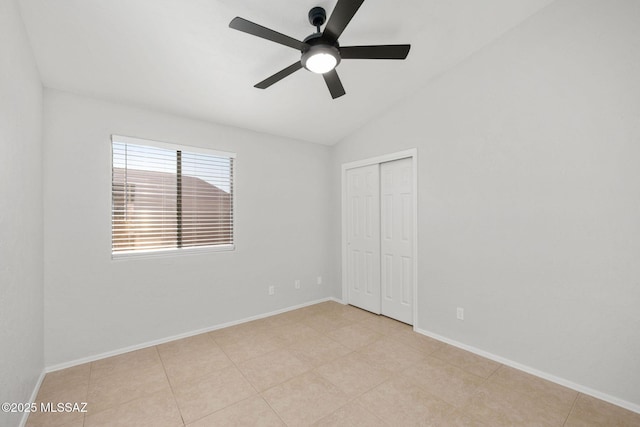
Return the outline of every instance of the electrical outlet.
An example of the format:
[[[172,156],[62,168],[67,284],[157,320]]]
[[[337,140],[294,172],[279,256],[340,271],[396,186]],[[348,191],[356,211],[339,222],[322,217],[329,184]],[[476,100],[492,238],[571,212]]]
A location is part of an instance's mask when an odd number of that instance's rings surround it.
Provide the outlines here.
[[[300,289],[301,287],[301,285],[300,280],[295,280],[295,281],[294,285],[295,289]]]
[[[268,289],[268,295],[274,295],[275,293],[275,287],[273,286],[269,286]]]
[[[317,276],[317,284],[320,285],[322,284],[322,276]]]
[[[458,307],[457,310],[457,319],[460,320],[464,320],[464,309],[460,307]]]

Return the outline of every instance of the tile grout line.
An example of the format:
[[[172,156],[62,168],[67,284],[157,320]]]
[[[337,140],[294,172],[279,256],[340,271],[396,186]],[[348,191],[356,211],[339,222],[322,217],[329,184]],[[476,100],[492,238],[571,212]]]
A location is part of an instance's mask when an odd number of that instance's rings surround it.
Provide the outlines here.
[[[135,397],[121,402],[115,403],[110,406],[104,408],[94,414],[90,414],[92,416],[106,411],[117,407],[123,405],[140,400],[144,398],[152,395],[159,392],[155,391],[156,392],[150,393],[146,392],[140,396]],[[145,348],[113,356],[111,356],[115,358],[131,353],[142,351],[149,351],[152,347],[155,349],[162,366],[168,383],[170,384],[160,356],[156,346],[152,346],[150,347],[145,347]],[[88,392],[90,388],[91,382],[91,374],[93,371],[93,364],[100,361],[110,359],[111,357],[107,357],[107,358],[89,362],[90,366],[90,374],[87,395],[88,400]],[[118,372],[114,373],[108,373],[99,378],[100,379],[111,377],[115,376],[119,374]],[[148,366],[146,364],[142,369]],[[84,427],[84,421],[82,426]]]
[[[384,380],[378,384],[374,385],[351,398],[347,397],[347,401],[337,409],[323,417],[321,419],[325,418],[335,413],[349,404],[354,404],[361,408],[366,412],[385,425],[389,425],[387,423],[369,410],[358,403],[358,399],[381,385],[393,380],[393,377],[401,374],[401,372],[409,368],[408,367],[397,373],[392,373],[391,377]],[[355,353],[362,355],[358,350],[373,344],[386,338],[393,339],[393,334],[386,334],[372,328],[368,328],[363,325],[366,328],[381,335],[381,336],[370,343],[353,350],[349,348],[350,352],[346,356]],[[347,327],[364,322],[369,319],[364,319],[360,321],[352,320],[352,325],[344,326]],[[335,386],[339,388],[338,386],[328,379],[325,379]],[[330,339],[333,339],[328,336],[328,331],[323,334]],[[420,361],[411,364],[411,366],[417,365]],[[416,351],[420,350],[410,346],[409,347]],[[335,330],[342,329],[343,327],[335,329]],[[400,341],[394,340],[399,343],[402,344]],[[325,363],[323,366],[329,363]]]
[[[465,403],[466,404],[478,393],[478,389],[488,383],[491,377],[495,375],[497,371],[501,369],[505,365],[499,364],[499,366],[488,376],[484,379],[482,383],[478,385],[467,399]],[[480,419],[477,415],[471,414],[461,408],[456,408],[456,410],[474,420],[478,420],[484,423],[486,421],[481,418]]]
[[[87,396],[86,398],[88,403],[89,391],[91,380],[91,376],[93,369],[93,362],[90,362],[89,365],[89,377],[87,383]],[[83,422],[82,426],[85,427],[87,418],[87,413],[83,414]]]
[[[293,379],[309,373],[316,375],[327,381],[334,386],[339,388],[338,386],[315,371],[321,367],[329,364],[338,359],[340,357],[336,357],[318,366],[316,366],[292,378],[288,379],[281,383],[274,385],[266,390],[259,392],[260,395],[263,399],[282,421],[285,425],[289,426],[280,416],[280,415],[265,398],[263,395],[264,392],[292,380]],[[330,416],[350,403],[355,402],[356,399],[370,390],[368,390],[351,399],[347,395],[347,400],[341,405],[333,411],[323,416],[319,419],[316,422],[321,420],[326,417]],[[314,328],[303,320],[300,322],[312,328],[322,336],[337,344],[342,345],[341,343],[331,338],[331,337],[327,334],[335,329],[331,329],[327,331],[321,331]],[[351,351],[347,354],[355,353],[357,351],[344,347]],[[316,313],[313,315],[323,315],[327,313],[321,312],[323,313]],[[288,349],[294,345],[292,344],[283,348]],[[354,325],[360,321],[353,321]],[[373,414],[372,414],[376,419],[380,419]],[[375,388],[377,385],[371,388],[371,389]],[[366,410],[369,414],[370,411]]]
[[[570,410],[566,417],[564,422],[563,423],[563,427],[565,426],[574,410],[575,407],[578,399],[579,399],[581,393],[579,392],[578,392],[575,397]]]
[[[312,373],[323,378],[321,375],[315,372],[316,369],[329,363],[331,363],[331,361],[318,366],[314,367],[298,375],[281,383],[282,384],[295,378],[305,374]],[[272,406],[262,394],[265,390],[259,393],[263,399],[276,414],[286,426],[289,426],[280,415]],[[311,328],[322,336],[327,338],[332,341],[330,337],[325,332],[317,330],[303,321],[300,322]],[[349,402],[345,402],[345,404],[340,406],[337,410],[344,406]],[[271,388],[276,387],[281,384],[277,384],[267,390],[271,389]],[[327,417],[336,411],[334,411],[326,415]],[[322,416],[319,420],[316,420],[316,422],[320,420],[326,416]],[[286,347],[287,348],[292,347],[293,344]],[[336,385],[329,381],[331,384]],[[317,315],[319,314],[314,314]]]
[[[265,397],[263,394],[264,392],[287,382],[295,378],[308,373],[313,373],[318,376],[314,371],[317,367],[308,370],[302,373],[284,381],[282,383],[276,384],[269,388],[265,390],[259,392],[260,396],[271,409],[275,413],[285,426],[290,426],[284,420],[278,412]],[[312,328],[323,336],[327,335],[323,332],[318,331]],[[293,344],[284,347],[284,349],[289,349]],[[303,321],[299,322],[307,326],[311,327]],[[291,323],[297,323],[296,321]]]
[[[177,408],[181,417],[183,426],[187,425],[186,424],[185,420],[179,405],[170,379],[169,378],[163,359],[160,352],[158,348],[158,346],[154,346],[154,348],[159,358],[165,374],[165,376],[169,385],[171,393]]]
[[[333,411],[320,418],[317,422],[336,413],[338,411],[350,404],[354,404],[360,407],[375,418],[379,420],[386,425],[388,424],[382,420],[366,408],[365,408],[358,404],[357,399],[390,379],[386,379],[379,384],[377,384],[351,398],[347,394],[343,392],[347,398],[345,402]],[[363,322],[365,320],[358,321],[349,319],[351,324],[327,331],[321,332],[322,335],[332,341],[348,349],[348,353],[341,357],[347,357],[347,356],[355,353],[362,354],[357,351],[358,349],[353,350],[345,346],[341,343],[329,336],[328,333]],[[315,372],[318,369],[323,366],[328,365],[339,359],[340,357],[335,358],[314,368],[311,372],[313,372],[334,386],[342,392],[337,384],[334,383],[329,379],[320,374]],[[383,336],[373,341],[375,342],[385,337],[385,334],[380,334]]]
[[[215,341],[214,337],[207,333],[209,337],[221,350],[229,359],[233,365],[238,371],[249,385],[253,388],[256,393],[256,395],[247,398],[241,401],[244,401],[256,396],[259,396],[285,426],[287,425],[282,418],[278,412],[276,411],[262,394],[262,392],[258,390],[254,384],[249,381],[245,374],[240,368],[235,361],[227,353],[222,346],[221,346]],[[218,411],[225,409],[226,408],[222,408]],[[234,404],[227,406],[227,408],[231,406]],[[233,404],[239,403],[238,401]],[[216,411],[212,413],[219,412]],[[207,416],[212,415],[208,414]]]
[[[260,397],[269,407],[282,423],[286,426],[288,426],[288,425],[281,416],[262,394],[262,392],[257,393]]]
[[[437,340],[433,340],[440,344],[437,348],[427,353],[424,360],[431,358],[442,362],[449,366],[466,374],[475,376],[483,380],[474,389],[470,396],[466,399],[465,403],[469,401],[477,392],[479,388],[486,384],[489,380],[498,370],[505,365],[500,364],[486,377],[481,376],[462,367],[452,363],[448,360],[444,360],[434,355],[445,348],[447,344]],[[478,417],[471,414],[463,410],[463,407],[458,407],[444,400],[439,396],[433,394],[427,390],[425,390],[419,385],[415,385],[435,398],[445,403],[453,408],[453,413],[458,412],[463,414],[474,420],[478,420]],[[420,351],[417,346],[408,345],[417,351]],[[419,336],[421,335],[412,330],[411,333]],[[414,366],[420,364],[418,361]],[[401,341],[396,339],[397,343]]]
[[[209,334],[211,333],[207,333],[208,336],[220,349],[230,361],[234,367],[238,370],[246,382],[253,388],[257,395],[258,394],[260,393],[257,389],[249,380],[244,373],[240,368],[236,362],[227,353],[221,345],[216,342],[214,338]],[[216,410],[214,413],[217,412]],[[223,409],[225,408],[220,408]]]

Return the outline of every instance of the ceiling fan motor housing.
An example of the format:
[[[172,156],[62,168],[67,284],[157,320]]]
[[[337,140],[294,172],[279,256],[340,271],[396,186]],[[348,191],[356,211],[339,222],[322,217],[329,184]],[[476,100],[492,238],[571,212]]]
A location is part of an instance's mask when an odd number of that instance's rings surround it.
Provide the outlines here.
[[[320,7],[313,7],[309,12],[308,16],[310,24],[315,27],[319,27],[323,25],[326,21],[326,12],[324,8]]]

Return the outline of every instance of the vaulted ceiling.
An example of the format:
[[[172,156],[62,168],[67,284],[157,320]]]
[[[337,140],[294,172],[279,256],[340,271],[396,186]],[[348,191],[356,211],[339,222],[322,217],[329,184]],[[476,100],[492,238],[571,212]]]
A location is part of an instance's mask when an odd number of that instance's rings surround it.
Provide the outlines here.
[[[23,16],[44,84],[48,87],[301,140],[325,144],[334,144],[396,104],[419,88],[537,12],[553,0],[406,0],[394,1],[366,0],[339,40],[342,45],[390,44],[410,43],[412,48],[406,61],[386,61],[344,60],[337,69],[347,94],[333,101],[321,76],[302,70],[265,90],[254,89],[253,85],[299,59],[299,53],[293,49],[229,29],[228,25],[233,17],[240,16],[300,40],[315,31],[306,18],[313,6],[323,6],[330,15],[337,0],[20,0]]]

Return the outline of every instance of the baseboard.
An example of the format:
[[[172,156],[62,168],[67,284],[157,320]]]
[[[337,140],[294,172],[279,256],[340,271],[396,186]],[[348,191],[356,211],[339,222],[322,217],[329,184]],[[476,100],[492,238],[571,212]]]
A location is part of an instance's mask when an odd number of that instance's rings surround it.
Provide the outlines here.
[[[476,348],[428,331],[418,328],[414,328],[414,331],[421,334],[475,354],[502,364],[519,370],[582,393],[626,409],[636,413],[640,413],[640,405],[635,404],[624,400],[598,391],[593,389],[553,375],[488,352]]]
[[[35,402],[41,385],[43,381],[47,370],[43,369],[33,390],[28,402],[31,403]],[[24,427],[30,414],[29,412],[24,412],[22,416],[21,420],[18,427]]]
[[[46,367],[41,374],[31,396],[30,402],[34,402],[45,375],[47,373],[130,352],[201,334],[284,313],[320,303],[330,301],[346,305],[346,301],[333,297],[329,297],[270,312],[216,325],[131,346],[59,364]],[[629,410],[636,413],[640,413],[640,405],[635,404],[559,377],[547,373],[505,358],[448,338],[420,328],[414,328],[414,331],[437,340],[497,362],[536,376],[560,385]],[[19,427],[24,427],[29,414],[24,413]]]
[[[52,372],[110,357],[166,343],[172,341],[185,338],[244,323],[268,317],[328,301],[342,302],[332,297],[328,297],[322,299],[316,300],[266,313],[245,318],[192,331],[155,340],[90,356],[46,367],[45,373]]]

